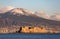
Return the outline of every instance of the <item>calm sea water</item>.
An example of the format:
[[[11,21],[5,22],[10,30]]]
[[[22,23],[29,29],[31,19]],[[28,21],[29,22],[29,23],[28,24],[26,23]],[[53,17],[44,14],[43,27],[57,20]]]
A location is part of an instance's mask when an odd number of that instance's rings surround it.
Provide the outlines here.
[[[60,34],[0,34],[0,39],[60,39]]]

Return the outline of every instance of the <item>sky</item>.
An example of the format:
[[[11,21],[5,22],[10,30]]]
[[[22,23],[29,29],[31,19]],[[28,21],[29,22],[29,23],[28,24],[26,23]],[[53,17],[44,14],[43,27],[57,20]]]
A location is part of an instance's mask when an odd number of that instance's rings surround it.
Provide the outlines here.
[[[0,0],[0,7],[11,6],[16,7],[23,8],[34,11],[42,10],[46,12],[47,14],[60,13],[60,0]]]

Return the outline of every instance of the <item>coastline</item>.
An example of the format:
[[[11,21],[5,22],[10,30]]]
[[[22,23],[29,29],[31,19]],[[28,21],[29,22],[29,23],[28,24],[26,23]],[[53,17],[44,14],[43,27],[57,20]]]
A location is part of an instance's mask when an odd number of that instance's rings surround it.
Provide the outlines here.
[[[56,30],[51,30],[53,29],[49,30],[48,30],[44,27],[40,27],[34,26],[36,27],[26,26],[21,26],[23,27],[17,26],[19,27],[8,27],[0,28],[0,34],[9,34],[14,33],[18,33],[31,34],[60,34],[60,32],[59,32]]]

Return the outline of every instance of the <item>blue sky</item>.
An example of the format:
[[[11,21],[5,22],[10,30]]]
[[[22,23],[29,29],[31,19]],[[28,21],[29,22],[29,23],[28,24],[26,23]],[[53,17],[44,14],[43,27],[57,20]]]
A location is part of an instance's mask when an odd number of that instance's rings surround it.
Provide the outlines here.
[[[8,6],[12,6],[16,7],[25,8],[29,10],[33,10],[34,11],[39,10],[43,10],[48,14],[59,13],[60,11],[60,0],[0,0],[0,6],[4,6],[2,7]]]

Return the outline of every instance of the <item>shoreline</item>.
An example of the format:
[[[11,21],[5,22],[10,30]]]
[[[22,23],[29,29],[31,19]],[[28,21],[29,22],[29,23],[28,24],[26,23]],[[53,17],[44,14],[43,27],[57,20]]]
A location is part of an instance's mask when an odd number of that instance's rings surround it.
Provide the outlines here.
[[[33,27],[29,26],[25,26],[19,27],[21,26],[17,27],[10,27],[0,28],[0,34],[7,34],[14,33],[18,33],[31,34],[60,34],[60,32],[57,30],[53,28],[54,29],[51,28],[50,30],[45,28],[46,27],[41,27],[35,26]]]
[[[52,35],[53,34],[60,34],[60,33],[0,33],[0,35],[3,34],[39,34],[37,35],[43,34],[41,35],[48,34],[46,35],[50,34]]]

